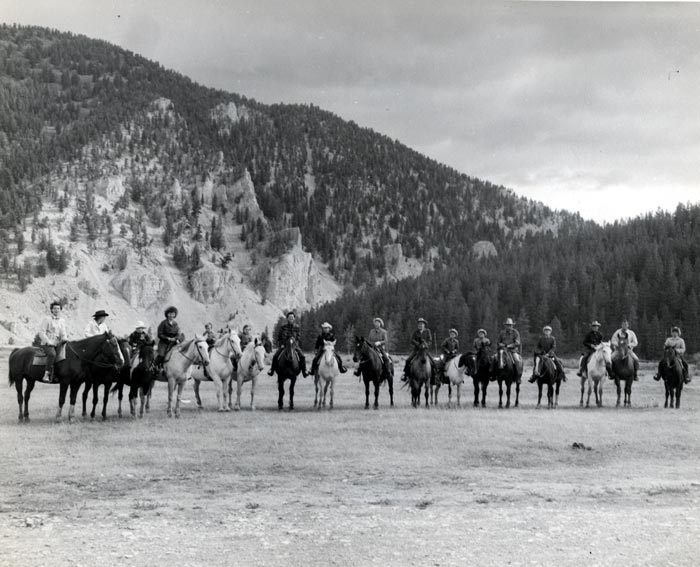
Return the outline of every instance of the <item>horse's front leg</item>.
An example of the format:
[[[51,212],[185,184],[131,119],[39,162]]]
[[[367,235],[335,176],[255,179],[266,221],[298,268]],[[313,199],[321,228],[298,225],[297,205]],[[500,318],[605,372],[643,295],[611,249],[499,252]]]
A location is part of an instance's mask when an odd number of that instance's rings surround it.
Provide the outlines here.
[[[394,394],[393,381],[393,373],[392,371],[387,378],[389,391],[390,399],[390,406],[392,407],[394,406],[394,402],[393,398]]]
[[[378,378],[374,381],[374,400],[373,409],[377,410],[378,408],[378,400],[380,388],[381,380],[382,379]]]
[[[68,385],[62,380],[59,386],[59,401],[57,411],[55,418],[56,421],[60,421],[62,416],[62,409],[65,402],[68,389]]]
[[[499,379],[498,381],[499,389],[499,408],[503,408],[503,403],[502,399],[503,395],[503,389],[502,380]]]
[[[633,382],[632,378],[626,382],[625,391],[625,404],[627,407],[631,407],[631,393]]]
[[[254,375],[254,376],[251,381],[250,405],[250,407],[251,411],[255,411],[254,397],[256,384],[257,382],[257,375]]]
[[[92,406],[91,414],[90,415],[91,419],[94,419],[95,415],[96,407],[99,401],[99,382],[97,383],[93,383],[92,388],[93,393]]]
[[[520,382],[520,378],[519,377],[515,384],[516,396],[514,407],[518,408],[519,404]]]
[[[182,397],[182,392],[184,387],[185,381],[181,379],[177,383],[177,394],[175,406],[175,410],[174,412],[175,418],[180,418],[180,405]]]
[[[224,404],[224,392],[223,383],[218,373],[210,372],[213,381],[216,389],[216,393],[218,406],[218,412],[225,412],[227,408]]]
[[[581,378],[581,382],[580,384],[581,390],[580,407],[583,407],[584,403],[584,396],[586,380],[583,378]]]
[[[123,389],[124,383],[120,381],[118,383],[118,387],[117,391],[118,395],[118,411],[117,413],[119,418],[123,417],[122,416],[122,407],[123,393]]]
[[[365,409],[369,409],[370,405],[369,403],[370,387],[370,382],[368,378],[363,376],[365,388],[365,394],[366,398]],[[375,395],[376,393],[376,386],[375,388]]]
[[[168,377],[168,399],[166,413],[168,417],[172,417],[173,413],[172,412],[172,400],[173,394],[175,387],[175,383],[174,378]]]
[[[292,410],[294,409],[294,400],[293,402],[294,394],[294,389],[296,380],[296,376],[295,376],[290,379],[289,396],[289,409]]]
[[[482,391],[481,408],[486,407],[486,405],[487,389],[489,384],[489,380],[484,380],[481,384]]]
[[[507,381],[506,386],[506,395],[507,399],[505,408],[510,408],[510,403],[511,393],[512,383],[511,381]]]
[[[425,408],[427,409],[430,407],[429,402],[429,396],[430,394],[429,389],[430,391],[429,381],[425,383],[425,397],[424,395],[425,401]]]
[[[314,403],[314,408],[320,409],[319,390],[319,377],[317,373],[314,377],[315,396]]]
[[[330,382],[330,399],[329,408],[333,410],[334,402],[334,384],[335,378],[332,378]]]
[[[615,384],[617,391],[617,398],[616,407],[620,407],[621,397],[621,388],[620,379],[616,374],[615,379]]]
[[[200,395],[200,384],[199,380],[193,378],[193,389],[194,391],[197,408],[201,410],[203,407]]]
[[[75,414],[75,407],[77,399],[79,389],[83,382],[78,380],[71,380],[70,387],[69,413],[68,418],[69,422],[71,422]]]
[[[680,408],[680,404],[682,389],[682,383],[683,385],[682,381],[681,383],[676,391],[675,399],[675,408],[678,409]]]
[[[278,373],[278,380],[277,378],[278,386],[278,410],[282,410],[283,409],[284,387],[284,380]]]
[[[543,393],[543,386],[540,380],[537,381],[538,393],[537,406],[538,410],[541,406],[541,400]]]
[[[107,382],[104,387],[105,388],[104,392],[103,401],[102,418],[104,422],[107,418],[107,414],[106,411],[109,398],[109,394],[112,383],[111,382]]]
[[[82,396],[82,417],[85,418],[87,417],[87,399],[92,385],[90,382],[86,382],[85,385]]]

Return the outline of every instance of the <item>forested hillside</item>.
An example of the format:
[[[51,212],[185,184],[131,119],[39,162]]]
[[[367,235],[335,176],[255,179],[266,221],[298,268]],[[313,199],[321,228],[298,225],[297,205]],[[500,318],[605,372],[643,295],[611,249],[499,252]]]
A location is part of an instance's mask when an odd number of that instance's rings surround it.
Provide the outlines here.
[[[299,226],[305,249],[315,254],[339,281],[357,286],[372,285],[388,271],[383,246],[400,244],[402,254],[432,268],[468,260],[475,241],[491,241],[499,253],[524,238],[528,231],[558,230],[561,225],[579,226],[581,219],[526,200],[501,187],[458,173],[388,138],[312,106],[263,105],[239,95],[206,88],[137,55],[102,41],[40,28],[1,25],[0,30],[0,225],[10,238],[14,228],[39,211],[43,202],[59,202],[65,193],[52,182],[52,174],[73,163],[70,173],[96,178],[105,174],[95,164],[111,162],[130,169],[123,205],[139,203],[144,215],[131,223],[137,235],[144,232],[147,220],[165,229],[166,245],[185,225],[218,242],[215,227],[199,225],[201,189],[204,184],[230,185],[249,172],[264,218],[250,218],[246,209],[230,209],[215,201],[212,205],[221,222],[243,225],[243,236],[250,248],[276,230]],[[104,232],[105,220],[87,206],[74,234]],[[185,195],[181,206],[175,207],[169,200],[175,182]],[[13,252],[6,244],[0,254],[11,256]]]
[[[305,344],[310,345],[319,324],[327,319],[334,324],[342,342],[354,332],[366,335],[375,315],[384,318],[391,336],[393,350],[406,351],[418,316],[425,317],[441,342],[450,327],[458,328],[464,349],[469,347],[478,327],[484,327],[493,339],[506,317],[513,317],[522,336],[528,357],[542,327],[550,323],[559,342],[559,352],[575,353],[580,351],[582,339],[594,317],[602,323],[601,331],[608,339],[618,327],[622,317],[627,316],[640,341],[639,351],[644,357],[660,358],[663,342],[673,324],[680,325],[690,353],[700,351],[700,206],[679,206],[674,214],[660,213],[604,227],[589,225],[571,233],[560,232],[558,238],[547,235],[535,235],[498,257],[479,260],[466,266],[456,265],[413,279],[387,285],[359,296],[347,296],[305,314],[302,321]]]

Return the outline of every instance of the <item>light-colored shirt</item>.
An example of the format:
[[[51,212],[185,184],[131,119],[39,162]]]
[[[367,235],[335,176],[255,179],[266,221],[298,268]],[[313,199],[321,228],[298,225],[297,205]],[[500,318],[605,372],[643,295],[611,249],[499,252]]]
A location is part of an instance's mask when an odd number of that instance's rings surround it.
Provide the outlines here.
[[[63,318],[50,315],[44,319],[38,333],[42,344],[52,345],[55,346],[61,341],[67,340],[67,334],[65,322]]]
[[[621,338],[620,334],[627,333],[627,343],[630,349],[634,349],[638,345],[638,341],[636,335],[632,330],[628,329],[625,331],[620,327],[613,335],[611,339],[611,345],[616,348],[619,347],[620,342]]]
[[[682,356],[685,352],[686,348],[684,340],[680,337],[672,337],[667,338],[665,342],[664,347],[673,347],[677,354]]]
[[[86,338],[94,336],[103,334],[110,331],[105,321],[99,324],[93,319],[88,324],[85,329],[84,334]]]

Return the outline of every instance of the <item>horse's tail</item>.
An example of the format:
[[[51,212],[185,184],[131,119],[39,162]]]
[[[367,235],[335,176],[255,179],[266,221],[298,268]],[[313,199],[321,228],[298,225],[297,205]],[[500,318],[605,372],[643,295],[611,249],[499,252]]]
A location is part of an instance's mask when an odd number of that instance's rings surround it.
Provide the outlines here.
[[[16,348],[11,351],[11,352],[8,358],[8,382],[10,387],[14,384],[16,380],[13,374],[12,369],[12,365],[11,363],[12,357],[19,349],[20,348]]]

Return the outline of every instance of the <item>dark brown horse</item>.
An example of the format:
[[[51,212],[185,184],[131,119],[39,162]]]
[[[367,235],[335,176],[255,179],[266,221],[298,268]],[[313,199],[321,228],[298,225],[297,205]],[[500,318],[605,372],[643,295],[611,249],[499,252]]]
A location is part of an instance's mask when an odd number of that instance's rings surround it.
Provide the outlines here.
[[[622,390],[621,382],[624,382],[624,407],[631,407],[631,392],[634,379],[634,362],[632,358],[630,349],[625,341],[621,341],[612,356],[612,377],[615,383],[617,391],[617,399],[616,406],[619,407],[621,402]]]
[[[59,403],[56,419],[60,420],[68,389],[70,387],[71,408],[68,419],[72,418],[79,388],[96,368],[121,367],[124,362],[116,339],[110,332],[85,339],[65,343],[65,359],[54,363],[54,376],[60,386]],[[28,405],[31,393],[37,380],[43,376],[45,369],[44,365],[34,363],[34,357],[43,353],[42,349],[34,347],[26,347],[12,351],[9,360],[9,383],[16,387],[19,410],[19,421],[29,421]],[[24,380],[27,385],[23,394],[22,389]]]
[[[507,400],[505,407],[510,408],[511,388],[514,382],[516,386],[516,395],[514,407],[518,407],[519,403],[520,379],[519,372],[512,355],[505,347],[499,347],[496,354],[495,372],[499,387],[499,408],[503,408],[503,384],[505,381],[506,387]]]
[[[538,389],[538,394],[537,409],[541,404],[541,400],[543,392],[543,385],[547,386],[548,409],[553,409],[558,407],[558,399],[562,378],[553,359],[548,356],[536,355],[534,363],[534,368],[533,373],[536,378]]]
[[[479,407],[479,393],[481,389],[481,407],[485,407],[487,389],[493,373],[494,358],[489,347],[481,347],[476,354],[470,353],[461,356],[466,358],[465,362],[467,366],[467,374],[472,377],[474,389],[474,407]]]
[[[283,410],[284,388],[285,379],[290,381],[289,390],[289,409],[294,410],[294,388],[297,377],[301,371],[301,364],[298,353],[296,352],[297,342],[292,336],[285,343],[284,347],[278,358],[276,369],[278,388],[278,409]]]
[[[672,346],[666,346],[664,352],[664,358],[661,367],[661,376],[663,379],[665,387],[665,408],[680,408],[680,401],[684,383],[684,371],[682,361]]]
[[[423,340],[418,348],[418,351],[411,362],[408,375],[408,382],[411,389],[412,401],[412,406],[416,409],[420,404],[420,400],[421,388],[425,387],[425,408],[429,407],[430,384],[433,374],[433,366],[427,343]]]
[[[113,366],[106,368],[95,368],[93,373],[85,383],[82,398],[82,418],[87,417],[87,399],[91,388],[93,392],[91,419],[95,419],[95,412],[99,397],[98,392],[100,386],[104,386],[103,405],[101,417],[103,421],[106,420],[106,410],[109,399],[110,388],[112,388],[112,384],[116,382],[115,389],[119,394],[119,403],[118,414],[120,418],[122,414],[121,403],[123,395],[119,385],[123,388],[125,379],[128,383],[130,369],[129,364],[131,352],[128,340],[119,338],[118,342],[125,365],[118,369]]]
[[[149,403],[154,377],[155,345],[152,343],[141,346],[138,356],[134,361],[134,366],[130,370],[130,388],[128,396],[130,407],[130,416],[136,417],[136,399],[138,395],[141,401],[139,413],[139,417],[142,418],[145,410],[147,413],[150,408]]]
[[[365,409],[369,409],[370,384],[374,384],[374,403],[373,408],[378,410],[378,397],[381,384],[385,381],[387,382],[390,396],[390,406],[394,407],[393,394],[393,366],[385,372],[384,369],[381,356],[373,346],[363,337],[355,335],[353,361],[358,364],[365,387]]]

